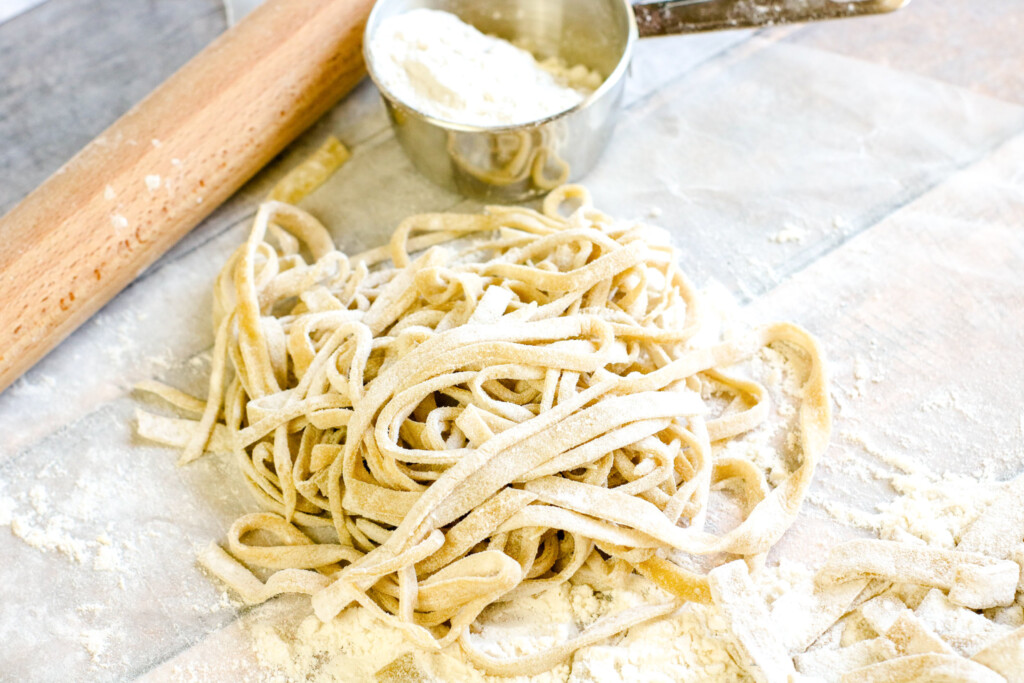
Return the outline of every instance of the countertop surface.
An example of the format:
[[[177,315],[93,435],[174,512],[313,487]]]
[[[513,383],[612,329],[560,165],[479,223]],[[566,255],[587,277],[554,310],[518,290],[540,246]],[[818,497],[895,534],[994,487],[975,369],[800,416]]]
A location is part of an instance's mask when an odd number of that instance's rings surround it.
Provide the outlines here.
[[[951,482],[1008,478],[1024,471],[1024,68],[1024,17],[1019,0],[918,0],[899,14],[848,21],[641,41],[621,122],[601,165],[585,180],[600,207],[620,216],[644,218],[669,229],[681,249],[684,268],[697,282],[730,291],[750,320],[793,319],[819,335],[831,361],[836,409],[835,437],[803,513],[774,555],[806,559],[825,544],[863,531],[836,521],[836,504],[854,521],[896,495],[885,474],[851,480],[849,462],[885,473],[901,461]],[[258,201],[279,176],[331,132],[353,149],[353,158],[303,205],[326,220],[342,249],[376,246],[408,213],[476,207],[418,177],[398,148],[372,85],[364,83],[305,136],[0,398],[0,680],[177,680],[186,669],[199,680],[227,680],[254,664],[236,625],[241,613],[195,565],[195,549],[221,537],[236,515],[253,507],[229,461],[211,457],[178,469],[174,453],[133,437],[134,410],[151,404],[130,389],[139,380],[157,378],[197,392],[209,367],[211,279],[244,236]],[[0,208],[4,212],[226,27],[219,0],[49,0],[0,25]]]

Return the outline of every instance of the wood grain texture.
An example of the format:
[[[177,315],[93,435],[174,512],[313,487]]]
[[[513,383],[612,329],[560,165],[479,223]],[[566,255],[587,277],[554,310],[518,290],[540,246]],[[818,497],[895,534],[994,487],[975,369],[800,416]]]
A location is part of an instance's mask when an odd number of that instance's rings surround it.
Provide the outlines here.
[[[116,122],[0,221],[0,390],[8,385],[119,291],[252,176],[363,77],[360,37],[372,0],[271,0],[231,31],[218,39],[150,96]]]

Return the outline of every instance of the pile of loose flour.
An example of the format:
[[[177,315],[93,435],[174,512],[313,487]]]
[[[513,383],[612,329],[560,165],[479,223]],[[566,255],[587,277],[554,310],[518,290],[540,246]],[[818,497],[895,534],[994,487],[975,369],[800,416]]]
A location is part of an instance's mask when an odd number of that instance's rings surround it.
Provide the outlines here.
[[[376,622],[366,610],[351,607],[330,623],[323,624],[314,616],[307,618],[294,633],[281,631],[270,623],[257,624],[252,634],[260,662],[289,681],[448,681],[472,683],[610,683],[648,678],[685,683],[701,681],[741,681],[748,680],[729,653],[727,626],[713,607],[690,605],[668,618],[635,628],[618,640],[579,650],[572,662],[535,676],[509,678],[489,677],[465,661],[456,646],[439,653],[419,652],[398,630]],[[605,614],[657,599],[658,589],[641,577],[633,576],[623,586],[599,592],[586,585],[563,585],[538,596],[491,608],[482,618],[475,636],[492,655],[517,656],[541,650],[575,635]]]
[[[386,19],[375,33],[370,45],[375,75],[382,86],[394,97],[406,105],[427,115],[457,123],[482,126],[499,126],[529,123],[566,111],[580,103],[602,83],[601,76],[581,65],[571,66],[556,58],[540,62],[529,52],[501,39],[484,34],[452,14],[436,10],[418,9]]]

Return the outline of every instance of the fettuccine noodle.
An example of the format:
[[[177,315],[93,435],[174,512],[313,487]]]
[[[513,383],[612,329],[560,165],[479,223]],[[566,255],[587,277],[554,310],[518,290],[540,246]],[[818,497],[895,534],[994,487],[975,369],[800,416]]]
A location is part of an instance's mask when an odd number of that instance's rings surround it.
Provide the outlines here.
[[[546,127],[493,134],[484,140],[476,133],[465,134],[455,131],[449,132],[448,151],[460,182],[480,181],[489,186],[507,187],[518,183],[522,185],[523,196],[534,196],[534,191],[549,191],[565,183],[571,172],[568,163],[559,156],[557,150],[559,146],[553,138],[560,133],[564,134],[564,125],[552,121]]]
[[[722,554],[758,562],[793,522],[830,435],[829,397],[818,343],[804,330],[786,323],[764,326],[730,342],[704,339],[698,296],[677,265],[677,252],[649,228],[616,221],[593,208],[589,194],[580,186],[564,186],[549,194],[541,211],[493,206],[480,215],[429,214],[404,220],[386,246],[350,258],[336,249],[327,230],[308,213],[276,201],[261,206],[248,242],[230,258],[216,282],[213,370],[205,403],[166,388],[148,387],[197,418],[189,420],[140,415],[142,435],[184,448],[182,463],[211,450],[231,451],[264,512],[244,516],[230,530],[227,551],[214,544],[203,556],[204,563],[252,603],[286,591],[311,594],[315,614],[327,621],[355,602],[402,629],[416,642],[432,649],[459,642],[471,660],[492,674],[544,671],[584,646],[673,611],[683,600],[710,601],[709,581],[684,558]],[[654,580],[672,599],[605,617],[559,647],[515,660],[496,659],[476,646],[468,628],[486,606],[543,591],[568,580],[611,581],[636,571]],[[769,415],[766,389],[723,372],[774,343],[800,356],[808,367],[797,422],[795,468],[773,489],[760,469],[737,457],[715,461],[711,445],[741,437]],[[739,481],[747,515],[726,533],[712,533],[706,523],[711,487],[723,478]],[[241,564],[277,571],[264,583]]]

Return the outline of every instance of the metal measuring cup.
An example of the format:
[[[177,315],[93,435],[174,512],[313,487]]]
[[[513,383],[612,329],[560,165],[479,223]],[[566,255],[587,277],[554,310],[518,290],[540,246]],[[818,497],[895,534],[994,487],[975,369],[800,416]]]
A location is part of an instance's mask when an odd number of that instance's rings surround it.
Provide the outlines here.
[[[432,181],[464,195],[489,202],[517,202],[536,197],[565,182],[578,179],[593,168],[607,144],[616,121],[635,42],[642,37],[831,19],[889,12],[905,6],[910,0],[673,0],[634,5],[628,0],[378,0],[368,20],[363,41],[368,72],[381,91],[395,134],[417,169]],[[511,41],[542,59],[559,56],[569,64],[581,64],[605,76],[601,87],[572,109],[527,124],[490,127],[461,124],[429,116],[399,100],[383,85],[375,70],[375,59],[370,47],[374,33],[385,19],[419,7],[448,11],[483,32]]]

